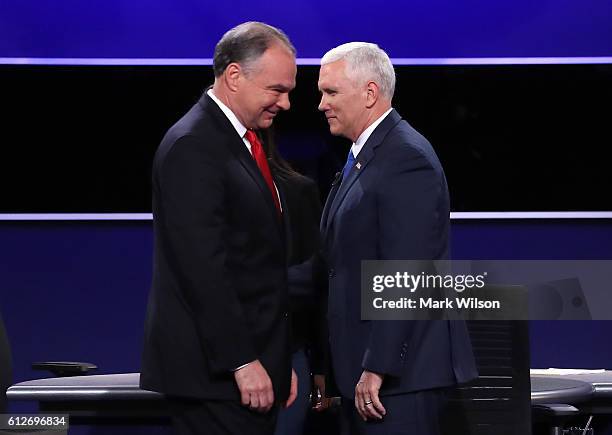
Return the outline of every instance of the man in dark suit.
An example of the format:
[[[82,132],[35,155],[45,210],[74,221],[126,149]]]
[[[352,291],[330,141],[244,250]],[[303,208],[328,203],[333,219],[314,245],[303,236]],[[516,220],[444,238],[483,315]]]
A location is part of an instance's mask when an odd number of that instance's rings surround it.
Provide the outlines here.
[[[362,260],[432,260],[448,258],[449,200],[444,172],[431,145],[391,107],[395,83],[394,69],[386,53],[373,43],[348,43],[333,49],[323,57],[318,84],[322,97],[319,107],[325,114],[332,134],[344,136],[353,142],[341,179],[334,183],[324,208],[321,225],[324,255],[328,266],[329,285],[328,316],[332,366],[336,383],[343,398],[343,410],[346,434],[437,434],[444,388],[472,379],[476,373],[469,337],[464,323],[456,321],[361,321],[360,273]]]
[[[282,31],[262,23],[248,22],[228,31],[216,46],[214,57],[215,83],[202,97],[165,135],[156,153],[153,165],[153,207],[155,243],[153,281],[148,307],[141,378],[141,388],[165,393],[169,401],[178,433],[188,434],[272,434],[278,403],[290,404],[295,396],[295,380],[290,367],[289,327],[285,238],[282,223],[282,206],[257,130],[270,127],[276,114],[290,107],[288,94],[295,86],[295,49]]]

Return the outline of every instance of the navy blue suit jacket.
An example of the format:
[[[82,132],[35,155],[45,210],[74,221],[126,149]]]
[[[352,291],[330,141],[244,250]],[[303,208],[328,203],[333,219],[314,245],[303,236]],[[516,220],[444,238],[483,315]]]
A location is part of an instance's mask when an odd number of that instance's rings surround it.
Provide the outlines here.
[[[443,169],[430,143],[393,110],[376,128],[356,158],[356,162],[346,179],[333,185],[324,209],[321,224],[324,254],[329,274],[328,322],[332,364],[336,382],[343,397],[353,397],[355,385],[364,369],[386,375],[380,394],[397,394],[453,385],[471,380],[477,375],[471,345],[465,324],[459,321],[361,321],[360,274],[362,260],[428,260],[447,259],[449,250],[449,197]]]

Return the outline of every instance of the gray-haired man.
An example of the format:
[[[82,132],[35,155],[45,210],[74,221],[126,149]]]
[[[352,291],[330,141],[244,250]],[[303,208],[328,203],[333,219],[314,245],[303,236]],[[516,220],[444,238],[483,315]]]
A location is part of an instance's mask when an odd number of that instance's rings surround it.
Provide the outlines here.
[[[438,434],[438,424],[443,388],[472,379],[476,373],[469,337],[464,323],[443,321],[361,321],[360,273],[362,260],[434,260],[448,258],[449,198],[444,172],[430,143],[404,120],[391,106],[395,83],[395,74],[389,56],[375,44],[354,42],[331,49],[322,59],[318,85],[322,96],[319,108],[325,114],[332,134],[344,136],[353,142],[341,181],[333,186],[324,209],[321,224],[324,252],[329,270],[328,314],[331,356],[336,383],[343,398],[343,411],[346,434]]]

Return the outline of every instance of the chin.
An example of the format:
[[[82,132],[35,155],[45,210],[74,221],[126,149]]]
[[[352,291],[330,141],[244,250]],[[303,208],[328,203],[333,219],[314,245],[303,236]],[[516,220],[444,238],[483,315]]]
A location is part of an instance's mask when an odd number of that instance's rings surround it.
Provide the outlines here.
[[[273,122],[273,118],[269,119],[267,119],[261,120],[258,124],[258,129],[265,129],[269,128],[272,124]]]
[[[337,136],[341,135],[341,133],[338,128],[331,125],[330,126],[330,133],[333,135]]]

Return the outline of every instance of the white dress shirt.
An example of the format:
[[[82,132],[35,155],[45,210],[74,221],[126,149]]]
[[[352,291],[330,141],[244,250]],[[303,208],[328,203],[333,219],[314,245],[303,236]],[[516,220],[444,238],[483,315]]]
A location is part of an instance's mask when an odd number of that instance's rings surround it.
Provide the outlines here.
[[[360,136],[357,138],[356,142],[352,144],[351,151],[354,157],[356,158],[363,147],[373,132],[376,128],[386,117],[394,108],[390,108],[385,112],[381,116],[362,132]]]
[[[207,90],[207,95],[216,103],[226,116],[238,134],[242,139],[250,154],[252,155],[251,147],[250,143],[245,136],[247,129],[238,119],[231,109],[225,105],[222,101],[215,96],[211,89]],[[283,211],[283,207],[280,195],[276,184],[273,179],[274,186],[278,198],[281,212]]]

